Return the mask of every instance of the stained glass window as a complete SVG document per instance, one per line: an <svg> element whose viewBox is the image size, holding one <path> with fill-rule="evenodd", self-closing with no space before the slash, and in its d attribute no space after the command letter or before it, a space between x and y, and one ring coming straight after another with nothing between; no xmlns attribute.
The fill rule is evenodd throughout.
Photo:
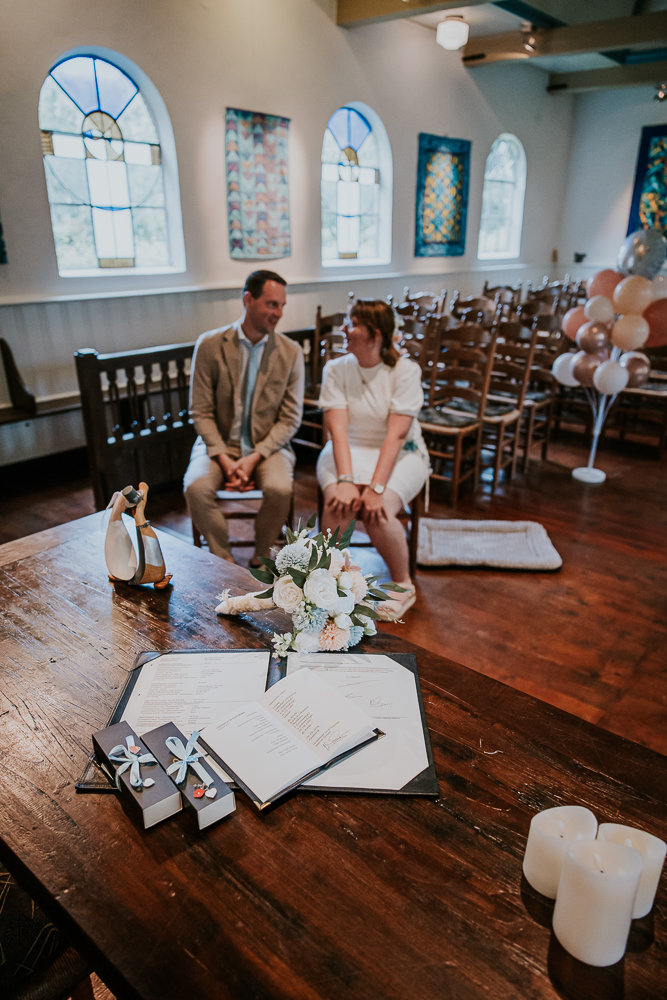
<svg viewBox="0 0 667 1000"><path fill-rule="evenodd" d="M381 180L377 138L373 129L364 115L350 107L341 107L331 116L326 129L322 147L321 190L322 227L321 231L322 263L338 260L373 260L378 258L380 195Z"/></svg>
<svg viewBox="0 0 667 1000"><path fill-rule="evenodd" d="M482 215L479 234L478 258L483 259L518 257L520 252L526 173L526 161L522 143L512 134L502 134L494 142L486 162L482 200Z"/></svg>
<svg viewBox="0 0 667 1000"><path fill-rule="evenodd" d="M136 83L125 72L107 60L92 56L72 56L53 67L40 92L39 115L46 180L59 272L63 274L111 268L159 268L171 264L170 257L160 141L155 121Z"/></svg>

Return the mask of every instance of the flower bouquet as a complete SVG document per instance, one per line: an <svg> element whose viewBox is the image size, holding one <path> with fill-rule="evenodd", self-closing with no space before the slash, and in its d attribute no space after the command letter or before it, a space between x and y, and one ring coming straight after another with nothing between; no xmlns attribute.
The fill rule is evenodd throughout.
<svg viewBox="0 0 667 1000"><path fill-rule="evenodd" d="M352 563L348 548L356 522L352 521L341 535L338 527L333 533L310 535L316 519L314 514L304 529L300 521L296 532L286 528L287 543L277 554L275 560L261 557L262 569L250 569L253 576L269 589L232 598L226 590L221 596L216 613L233 615L245 612L279 608L292 615L293 631L281 634L274 633L273 643L277 653L282 654L291 649L305 653L348 649L356 645L364 635L374 635L376 631L375 621L380 618L376 610L379 602L390 599L386 591L403 592L404 588L392 583L377 584L378 576L362 573L360 567Z"/></svg>

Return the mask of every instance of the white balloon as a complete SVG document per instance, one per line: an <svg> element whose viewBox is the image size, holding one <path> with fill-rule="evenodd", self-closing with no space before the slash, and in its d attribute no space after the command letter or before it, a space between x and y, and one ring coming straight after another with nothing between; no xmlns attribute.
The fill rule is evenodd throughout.
<svg viewBox="0 0 667 1000"><path fill-rule="evenodd" d="M572 376L571 369L572 362L575 357L578 357L581 352L573 353L572 352L562 354L556 359L552 367L552 373L560 384L570 387L579 386L579 382Z"/></svg>
<svg viewBox="0 0 667 1000"><path fill-rule="evenodd" d="M599 365L595 371L593 377L593 383L596 389L603 395L612 395L617 393L626 387L628 382L629 376L627 369L619 364L619 362L608 360Z"/></svg>
<svg viewBox="0 0 667 1000"><path fill-rule="evenodd" d="M604 324L610 323L614 317L614 308L610 299L602 295L597 295L588 300L584 308L585 315L589 321Z"/></svg>

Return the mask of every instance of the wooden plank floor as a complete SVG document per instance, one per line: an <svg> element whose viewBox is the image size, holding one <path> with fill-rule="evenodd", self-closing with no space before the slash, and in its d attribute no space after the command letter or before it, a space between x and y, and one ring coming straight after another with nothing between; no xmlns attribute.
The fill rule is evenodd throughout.
<svg viewBox="0 0 667 1000"><path fill-rule="evenodd" d="M667 463L656 461L653 450L636 444L608 442L596 463L608 473L602 486L587 486L571 479L570 469L585 462L585 450L579 443L552 445L549 462L532 461L528 474L501 486L493 498L487 485L479 495L464 494L454 514L435 486L429 516L534 520L542 522L563 559L563 569L556 573L532 573L470 569L419 569L416 580L420 599L402 624L384 625L388 630L667 755L667 506ZM0 506L0 543L93 512L92 494L79 464L61 459L36 481L5 481ZM153 524L191 540L190 523L179 490L150 497L147 511ZM308 517L316 508L316 485L313 466L298 462L296 493L297 515ZM383 567L373 550L358 549L364 569ZM247 563L249 549L235 550L239 562Z"/></svg>

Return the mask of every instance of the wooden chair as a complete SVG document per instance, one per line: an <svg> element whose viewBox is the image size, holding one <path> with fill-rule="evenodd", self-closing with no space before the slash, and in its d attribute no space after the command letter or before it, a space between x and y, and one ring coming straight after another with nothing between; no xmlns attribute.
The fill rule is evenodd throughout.
<svg viewBox="0 0 667 1000"><path fill-rule="evenodd" d="M478 325L489 325L494 321L496 310L494 302L486 297L471 297L464 299L459 298L458 291L455 291L450 307L450 314L463 323L470 323Z"/></svg>
<svg viewBox="0 0 667 1000"><path fill-rule="evenodd" d="M311 356L311 380L305 391L303 420L293 442L319 452L323 446L323 435L322 412L317 404L320 395L323 367L329 359L347 352L344 336L340 330L349 315L349 309L354 301L354 294L351 290L348 294L348 311L323 316L321 306L317 306L316 319Z"/></svg>
<svg viewBox="0 0 667 1000"><path fill-rule="evenodd" d="M501 470L509 468L509 479L515 474L517 462L525 398L539 330L534 327L528 340L523 337L524 329L520 322L499 322L496 328L497 335L495 353L483 423L483 449L493 451L493 469L492 492L496 490ZM503 408L505 412L493 412L494 406Z"/></svg>
<svg viewBox="0 0 667 1000"><path fill-rule="evenodd" d="M524 401L522 474L526 473L533 444L541 441L541 461L547 461L551 433L555 418L555 408L560 388L550 370L559 354L568 349L568 340L561 331L561 317L544 314L539 314L534 317L533 328L537 333L534 355Z"/></svg>
<svg viewBox="0 0 667 1000"><path fill-rule="evenodd" d="M496 333L472 324L466 324L443 332L434 369L427 407L421 412L419 420L433 466L432 478L451 482L451 505L456 505L460 484L472 477L475 489L478 483L482 439L483 419L494 356Z"/></svg>
<svg viewBox="0 0 667 1000"><path fill-rule="evenodd" d="M521 302L522 288L522 283L518 282L516 286L506 285L490 286L486 279L484 285L482 292L482 297L489 299L493 301L497 301L499 295L505 296L509 296L515 308Z"/></svg>
<svg viewBox="0 0 667 1000"><path fill-rule="evenodd" d="M410 578L414 577L417 567L417 563L419 532L419 521L425 507L426 487L425 485L420 492L410 503L407 510L402 511L398 516L400 521L405 522L409 554L409 568ZM322 525L322 519L324 500L323 494L318 484L318 524ZM355 539L350 544L350 548L367 547L374 547L370 539L361 542Z"/></svg>
<svg viewBox="0 0 667 1000"><path fill-rule="evenodd" d="M619 439L624 440L629 434L634 438L656 440L657 458L662 459L667 443L667 347L643 350L652 365L649 380L644 386L622 390L610 415L612 427L618 434Z"/></svg>
<svg viewBox="0 0 667 1000"><path fill-rule="evenodd" d="M440 315L444 312L447 295L446 289L442 289L439 295L428 292L420 292L411 294L408 286L405 286L403 294L403 302L397 307L397 311L402 314L400 310L406 310L412 308L416 317L423 318L427 314L436 314Z"/></svg>
<svg viewBox="0 0 667 1000"><path fill-rule="evenodd" d="M101 510L105 508L114 491L130 483L147 482L153 488L182 480L196 435L188 410L189 366L195 343L185 343L112 354L100 354L92 349L81 349L74 354L96 509Z"/></svg>

